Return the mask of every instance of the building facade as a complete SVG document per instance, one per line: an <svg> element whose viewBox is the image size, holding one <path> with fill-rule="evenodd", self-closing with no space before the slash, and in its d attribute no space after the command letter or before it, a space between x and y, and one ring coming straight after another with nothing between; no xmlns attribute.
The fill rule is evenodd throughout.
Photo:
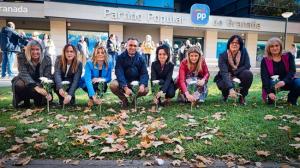
<svg viewBox="0 0 300 168"><path fill-rule="evenodd" d="M285 21L280 21L235 17L230 17L210 15L209 22L205 25L196 25L191 22L191 14L157 10L161 7L153 7L153 5L145 8L133 8L134 5L130 6L115 6L108 3L101 5L75 3L51 1L41 1L41 3L24 3L0 2L0 27L5 26L8 21L15 22L17 30L30 34L34 31L42 33L49 33L55 44L57 53L60 53L63 47L67 43L76 43L77 36L84 35L90 39L90 51L93 47L94 42L98 40L102 41L107 39L109 34L116 34L119 42L124 41L130 37L135 37L141 42L144 40L146 35L150 34L155 44L167 38L172 44L187 39L192 39L201 43L207 61L210 66L216 66L219 53L223 52L228 38L234 34L238 34L242 36L245 42L245 46L248 50L252 67L258 66L257 61L262 54L263 46L268 39L275 36L282 37L285 27ZM300 47L300 23L294 22L288 22L286 48L288 50L292 43L296 43Z"/></svg>

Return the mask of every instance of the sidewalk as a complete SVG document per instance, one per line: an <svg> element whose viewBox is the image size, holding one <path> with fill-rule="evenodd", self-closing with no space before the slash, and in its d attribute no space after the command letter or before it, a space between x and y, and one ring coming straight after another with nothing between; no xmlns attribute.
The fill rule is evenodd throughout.
<svg viewBox="0 0 300 168"><path fill-rule="evenodd" d="M122 161L110 160L90 160L72 161L67 164L62 160L31 160L28 165L22 167L29 168L53 168L57 167L62 168L93 168L100 167L107 168L120 167L124 168L147 167L157 167L162 168L173 167L170 160L165 160L163 165L159 166L156 164L154 164L150 166L144 166L145 162L155 162L152 160L126 160ZM253 163L245 165L240 165L241 166L249 168L260 167L276 168L285 167L300 167L300 163L292 163L288 164L288 163L265 162L261 163L262 162L255 162L257 163ZM212 165L205 165L209 168L219 168L228 167L225 162L224 162L220 160L216 160ZM12 161L5 163L5 167L11 168L15 168L20 166L13 166L13 162ZM178 167L188 168L191 166L185 163L183 163ZM237 165L233 167L237 167L238 165Z"/></svg>

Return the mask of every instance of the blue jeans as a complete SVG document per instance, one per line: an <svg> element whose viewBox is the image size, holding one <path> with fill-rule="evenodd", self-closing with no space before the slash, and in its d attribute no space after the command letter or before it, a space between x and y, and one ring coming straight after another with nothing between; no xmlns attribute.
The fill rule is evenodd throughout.
<svg viewBox="0 0 300 168"><path fill-rule="evenodd" d="M111 53L110 52L109 57L113 65L113 69L115 67L116 63L116 58L118 54L116 53Z"/></svg>
<svg viewBox="0 0 300 168"><path fill-rule="evenodd" d="M15 53L13 52L9 52L3 51L2 56L3 57L2 62L2 77L5 77L6 75L6 69L8 73L8 76L11 77L13 76L13 70L12 72L13 66L15 55Z"/></svg>
<svg viewBox="0 0 300 168"><path fill-rule="evenodd" d="M298 104L297 103L298 98L300 95L300 78L294 78L292 82L289 84L288 84L281 88L281 90L288 91L289 91L288 96L288 102L294 105ZM271 80L270 79L271 86L274 86L274 82ZM274 92L274 91L275 90L271 91ZM273 102L268 102L271 103Z"/></svg>

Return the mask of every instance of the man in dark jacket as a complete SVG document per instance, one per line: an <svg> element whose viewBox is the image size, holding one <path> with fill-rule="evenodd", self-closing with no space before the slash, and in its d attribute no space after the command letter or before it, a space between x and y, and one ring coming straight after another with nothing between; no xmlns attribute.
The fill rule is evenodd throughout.
<svg viewBox="0 0 300 168"><path fill-rule="evenodd" d="M107 43L106 45L107 51L109 55L109 57L113 63L113 67L115 66L116 62L116 58L118 54L117 51L118 51L116 37L114 34L111 34L109 37L108 41L107 39Z"/></svg>
<svg viewBox="0 0 300 168"><path fill-rule="evenodd" d="M14 61L15 53L18 49L18 45L19 41L22 37L15 31L15 24L12 22L8 22L7 26L3 27L1 31L0 36L1 48L3 57L2 64L2 77L3 79L6 75L6 70L8 71L8 75L9 77L13 77L13 73L12 70Z"/></svg>
<svg viewBox="0 0 300 168"><path fill-rule="evenodd" d="M144 59L137 51L138 43L137 39L131 38L129 38L127 42L127 47L126 51L125 51L117 57L115 72L117 79L111 82L110 87L111 91L116 95L119 97L122 102L122 107L124 108L128 106L128 101L127 97L131 95L132 95L133 92L131 82L134 81L138 81L139 85L138 91L136 94L139 96L143 96L147 95L148 91L148 84L149 76L147 71L147 67Z"/></svg>

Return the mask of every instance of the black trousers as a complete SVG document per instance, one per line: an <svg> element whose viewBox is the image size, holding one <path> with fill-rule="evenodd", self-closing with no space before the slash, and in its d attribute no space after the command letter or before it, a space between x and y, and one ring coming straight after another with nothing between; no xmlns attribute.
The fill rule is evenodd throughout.
<svg viewBox="0 0 300 168"><path fill-rule="evenodd" d="M62 105L64 100L64 96L63 98L59 93L59 90L54 89L56 90L54 91L57 95L59 99L59 104ZM75 95L73 95L70 102L70 105L74 105L75 103ZM70 88L69 88L65 91L68 92Z"/></svg>
<svg viewBox="0 0 300 168"><path fill-rule="evenodd" d="M18 78L14 80L12 84L12 90L14 95L19 101L19 102L23 101L29 103L31 98L32 99L34 100L34 105L37 106L43 106L47 104L47 99L42 95L35 91L34 88L31 88L25 85L25 83L22 79Z"/></svg>
<svg viewBox="0 0 300 168"><path fill-rule="evenodd" d="M98 87L98 83L94 83L96 84L93 84L93 88L95 92L99 91ZM105 81L103 86L104 88L103 87L104 94L107 90L107 84ZM87 87L83 87L85 88L81 88L87 93L88 93L88 91ZM92 99L92 97L88 97L91 99Z"/></svg>
<svg viewBox="0 0 300 168"><path fill-rule="evenodd" d="M171 82L168 88L167 87L165 98L173 98L175 95L176 90L176 86L175 86L174 82ZM164 84L164 81L162 81L158 84L160 85L160 90L161 90Z"/></svg>
<svg viewBox="0 0 300 168"><path fill-rule="evenodd" d="M242 87L240 93L243 97L246 97L248 95L248 91L251 86L253 80L253 76L252 72L248 70L243 70L239 75L235 76L241 80L241 82L240 86ZM229 88L226 87L225 82L221 79L216 82L217 86L222 93L223 97L228 97L229 93Z"/></svg>
<svg viewBox="0 0 300 168"><path fill-rule="evenodd" d="M152 55L148 54L144 54L145 59L147 67L148 66L149 68L150 62L150 56Z"/></svg>

